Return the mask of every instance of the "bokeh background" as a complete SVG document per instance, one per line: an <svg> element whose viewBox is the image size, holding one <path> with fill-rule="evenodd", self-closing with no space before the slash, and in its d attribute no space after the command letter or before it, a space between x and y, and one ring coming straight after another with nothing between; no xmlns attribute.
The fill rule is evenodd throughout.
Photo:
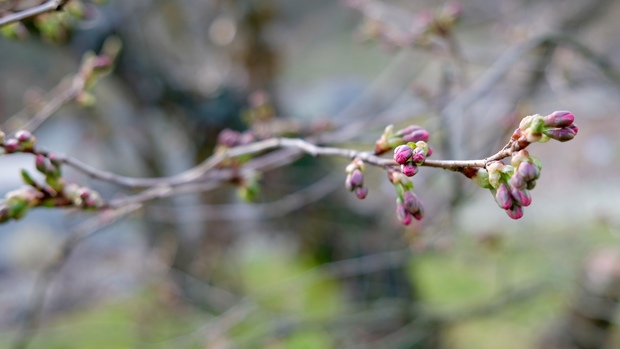
<svg viewBox="0 0 620 349"><path fill-rule="evenodd" d="M29 332L31 348L301 348L612 348L620 346L615 314L620 296L620 199L618 122L620 74L620 2L608 0L465 0L449 41L437 36L424 45L388 40L414 31L425 11L446 8L442 1L220 0L111 0L102 4L87 3L87 18L73 21L65 36L51 41L29 25L30 37L20 40L0 39L0 121L7 122L41 93L55 87L66 75L74 74L85 51L99 50L106 37L117 36L124 44L114 72L94 87L95 105L84 109L70 103L36 131L39 144L104 169L128 176L151 177L177 174L209 156L221 129L244 130L256 96L267 96L277 120L293 125L328 125L343 132L332 144L370 151L386 125L422 124L430 131L436 159L479 159L497 152L524 115L570 109L575 115L580 134L569 143L532 144L530 152L541 159L544 170L523 218L515 222L497 207L491 195L460 175L425 167L414 178L416 192L426 205L426 218L406 228L395 219L394 190L380 168L367 170L369 197L360 202L344 188L346 160L306 157L262 175L257 204L240 201L232 184L207 192L156 200L138 214L104 229L80 244L50 284L38 328ZM0 226L0 347L11 348L28 313L38 274L53 259L66 235L90 214L55 209L37 209L23 219ZM5 193L22 185L18 169L35 167L31 156L13 155L0 158L0 190ZM132 192L67 171L68 179L87 184L109 199Z"/></svg>

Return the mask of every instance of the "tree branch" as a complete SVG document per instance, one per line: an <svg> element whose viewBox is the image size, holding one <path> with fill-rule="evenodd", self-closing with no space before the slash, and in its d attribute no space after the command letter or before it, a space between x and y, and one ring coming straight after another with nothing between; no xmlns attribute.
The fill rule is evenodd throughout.
<svg viewBox="0 0 620 349"><path fill-rule="evenodd" d="M68 0L51 0L44 3L34 7L7 15L0 18L0 27L32 17L48 12L60 10Z"/></svg>

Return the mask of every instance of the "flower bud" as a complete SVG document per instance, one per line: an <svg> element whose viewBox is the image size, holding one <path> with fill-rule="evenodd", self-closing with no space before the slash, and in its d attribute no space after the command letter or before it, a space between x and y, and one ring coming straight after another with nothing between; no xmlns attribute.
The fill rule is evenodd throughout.
<svg viewBox="0 0 620 349"><path fill-rule="evenodd" d="M407 211L411 212L409 213L414 213L418 211L421 203L417 197L414 193L410 191L406 191L403 195L403 204Z"/></svg>
<svg viewBox="0 0 620 349"><path fill-rule="evenodd" d="M497 189L496 193L495 194L495 199L497 203L502 209L506 210L510 208L512 206L513 202L510 192L506 184L505 183L501 183Z"/></svg>
<svg viewBox="0 0 620 349"><path fill-rule="evenodd" d="M577 133L577 128L575 125L575 128L568 127L557 129L546 129L543 131L545 135L549 137L550 138L557 140L561 142L564 142L572 140L576 135Z"/></svg>
<svg viewBox="0 0 620 349"><path fill-rule="evenodd" d="M35 163L36 169L40 172L44 174L46 173L46 158L42 155L41 154L37 154L35 158Z"/></svg>
<svg viewBox="0 0 620 349"><path fill-rule="evenodd" d="M574 121L574 116L571 112L567 111L556 111L548 115L543 118L545 127L563 128L571 125Z"/></svg>
<svg viewBox="0 0 620 349"><path fill-rule="evenodd" d="M511 193L513 200L517 205L525 207L530 205L532 201L531 195L529 191L526 189L521 190L514 188L512 188Z"/></svg>
<svg viewBox="0 0 620 349"><path fill-rule="evenodd" d="M368 193L368 189L365 187L359 187L355 188L355 194L358 199L365 199Z"/></svg>
<svg viewBox="0 0 620 349"><path fill-rule="evenodd" d="M408 177L411 177L415 175L418 171L418 167L411 161L410 161L401 166L401 172Z"/></svg>
<svg viewBox="0 0 620 349"><path fill-rule="evenodd" d="M525 182L527 182L538 179L540 175L540 170L533 164L529 162L522 162L519 166L517 170L517 173L522 177Z"/></svg>
<svg viewBox="0 0 620 349"><path fill-rule="evenodd" d="M489 182L489 176L488 172L484 169L483 168L479 168L474 176L471 177L472 180L481 187L489 189L492 188Z"/></svg>
<svg viewBox="0 0 620 349"><path fill-rule="evenodd" d="M535 116L534 115L531 115L524 117L521 121L519 125L519 129L522 130L529 128L533 121Z"/></svg>
<svg viewBox="0 0 620 349"><path fill-rule="evenodd" d="M500 184L501 174L501 170L503 169L504 165L503 163L499 161L495 161L487 165L487 170L489 177L488 177L490 185L494 188L498 188Z"/></svg>
<svg viewBox="0 0 620 349"><path fill-rule="evenodd" d="M535 188L536 184L536 180L532 180L528 182L527 183L526 189L531 190Z"/></svg>
<svg viewBox="0 0 620 349"><path fill-rule="evenodd" d="M394 151L394 159L398 164L402 165L406 163L412 155L413 153L413 149L408 145L399 145L401 146L396 147Z"/></svg>
<svg viewBox="0 0 620 349"><path fill-rule="evenodd" d="M430 157L433 153L433 149L429 146L428 145L428 150L426 156L426 157Z"/></svg>
<svg viewBox="0 0 620 349"><path fill-rule="evenodd" d="M524 161L529 158L529 153L527 150L523 149L513 154L512 153L511 165L515 167L516 168Z"/></svg>
<svg viewBox="0 0 620 349"><path fill-rule="evenodd" d="M423 148L417 148L413 150L412 158L413 162L417 165L421 165L424 162L426 158L426 154Z"/></svg>
<svg viewBox="0 0 620 349"><path fill-rule="evenodd" d="M509 186L516 189L521 190L526 188L527 184L526 180L518 173L516 173L510 178L509 182Z"/></svg>
<svg viewBox="0 0 620 349"><path fill-rule="evenodd" d="M354 188L359 187L363 185L363 181L364 177L362 172L358 169L355 169L350 175L350 182L352 187Z"/></svg>
<svg viewBox="0 0 620 349"><path fill-rule="evenodd" d="M514 219L515 220L520 219L523 215L523 211L521 207L517 205L513 205L513 206L506 210L506 212L510 218Z"/></svg>
<svg viewBox="0 0 620 349"><path fill-rule="evenodd" d="M14 138L9 138L4 144L4 148L6 153L13 153L18 151L21 150L20 144L18 140Z"/></svg>
<svg viewBox="0 0 620 349"><path fill-rule="evenodd" d="M405 142L415 142L422 141L427 142L429 139L429 132L424 129L418 129L414 131L403 135L402 138Z"/></svg>
<svg viewBox="0 0 620 349"><path fill-rule="evenodd" d="M224 129L219 133L217 141L218 144L228 147L234 147L239 141L240 133L236 131L229 129Z"/></svg>
<svg viewBox="0 0 620 349"><path fill-rule="evenodd" d="M410 213L405 208L402 203L398 202L397 204L396 213L397 217L401 223L405 225L409 225L412 221L412 217Z"/></svg>

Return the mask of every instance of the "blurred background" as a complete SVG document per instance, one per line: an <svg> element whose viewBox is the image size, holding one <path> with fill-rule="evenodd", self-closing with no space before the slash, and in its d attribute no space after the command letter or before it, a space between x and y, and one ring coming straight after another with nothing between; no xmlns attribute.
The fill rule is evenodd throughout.
<svg viewBox="0 0 620 349"><path fill-rule="evenodd" d="M104 3L83 2L83 19L66 19L66 26L52 31L32 21L23 22L30 35L19 40L0 38L0 122L21 122L11 115L27 117L41 94L76 72L85 51L99 51L106 38L116 35L124 45L114 71L94 88L95 105L85 108L69 103L36 132L39 145L79 159L98 168L128 176L149 177L172 175L194 166L212 153L219 132L226 128L244 131L264 116L270 127L306 137L328 129L331 145L370 151L386 125L420 124L430 130L434 159L481 159L501 149L524 115L570 109L575 115L580 134L570 143L533 144L528 150L543 161L543 172L523 218L515 222L497 207L491 195L461 175L424 167L414 178L417 196L425 203L426 217L406 228L395 219L395 194L382 169L369 168L366 173L369 196L359 201L344 188L346 159L305 157L259 176L260 191L255 204L238 199L236 186L226 184L214 190L152 201L138 214L103 229L81 243L49 284L36 328L20 329L29 317L40 271L50 264L73 227L93 214L55 209L36 209L23 219L0 226L0 348L19 347L16 336L29 337L28 348L376 348L619 348L620 342L615 316L620 295L620 198L618 124L620 48L620 2L608 0L464 0L456 4L439 1L313 0L110 0ZM18 168L34 168L32 156L13 155L0 157L0 190L3 194L22 185ZM67 178L98 190L107 199L133 192L68 170ZM445 19L445 27L426 30L432 17Z"/></svg>

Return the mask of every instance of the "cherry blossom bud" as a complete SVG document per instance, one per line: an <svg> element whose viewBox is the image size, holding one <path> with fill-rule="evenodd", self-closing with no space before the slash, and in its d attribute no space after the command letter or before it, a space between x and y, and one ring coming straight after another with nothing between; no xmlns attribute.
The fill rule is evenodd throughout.
<svg viewBox="0 0 620 349"><path fill-rule="evenodd" d="M562 128L570 126L574 121L574 116L571 112L567 111L556 111L548 115L543 118L545 126L550 127L558 128Z"/></svg>
<svg viewBox="0 0 620 349"><path fill-rule="evenodd" d="M402 135L402 139L406 142L415 142L422 141L427 142L429 139L429 132L424 129L418 129L414 131L413 132Z"/></svg>
<svg viewBox="0 0 620 349"><path fill-rule="evenodd" d="M20 150L20 145L18 140L14 138L9 138L4 144L4 148L7 154L8 153L13 153Z"/></svg>
<svg viewBox="0 0 620 349"><path fill-rule="evenodd" d="M394 149L394 159L398 164L403 165L407 162L412 155L413 153L413 149L408 145L401 145Z"/></svg>
<svg viewBox="0 0 620 349"><path fill-rule="evenodd" d="M572 140L576 135L578 130L579 129L575 126L574 128L568 127L557 129L546 129L543 131L545 135L549 137L550 138L557 140L561 142L564 142Z"/></svg>
<svg viewBox="0 0 620 349"><path fill-rule="evenodd" d="M538 179L539 175L540 175L540 171L536 166L531 163L527 162L522 162L519 166L517 170L517 173L522 177L525 182L529 182L529 181Z"/></svg>
<svg viewBox="0 0 620 349"><path fill-rule="evenodd" d="M511 165L515 167L516 168L524 161L529 158L529 153L527 150L523 149L515 153L513 153L511 161Z"/></svg>
<svg viewBox="0 0 620 349"><path fill-rule="evenodd" d="M397 217L401 223L405 225L409 225L412 221L412 216L406 209L402 203L398 202L397 204L396 213Z"/></svg>
<svg viewBox="0 0 620 349"><path fill-rule="evenodd" d="M510 218L515 219L515 220L520 219L523 215L523 211L521 207L517 205L513 205L513 206L506 210L506 212Z"/></svg>
<svg viewBox="0 0 620 349"><path fill-rule="evenodd" d="M429 145L428 150L426 156L426 157L430 157L433 153L433 150Z"/></svg>
<svg viewBox="0 0 620 349"><path fill-rule="evenodd" d="M527 181L518 173L516 173L510 178L509 182L509 186L516 189L520 190L525 189L527 185Z"/></svg>
<svg viewBox="0 0 620 349"><path fill-rule="evenodd" d="M362 172L358 169L355 169L350 175L350 182L352 187L354 188L362 186L364 177Z"/></svg>
<svg viewBox="0 0 620 349"><path fill-rule="evenodd" d="M415 164L418 165L422 164L425 161L426 157L426 152L421 148L417 148L413 150L412 159Z"/></svg>
<svg viewBox="0 0 620 349"><path fill-rule="evenodd" d="M524 130L530 127L531 124L535 117L535 115L531 115L524 117L521 121L519 127L520 130Z"/></svg>
<svg viewBox="0 0 620 349"><path fill-rule="evenodd" d="M532 180L528 182L527 183L526 189L531 190L535 188L536 184L536 180Z"/></svg>
<svg viewBox="0 0 620 349"><path fill-rule="evenodd" d="M495 161L487 165L487 171L489 176L488 178L490 185L494 188L498 188L500 184L501 174L501 170L503 169L504 165L503 163L499 161Z"/></svg>
<svg viewBox="0 0 620 349"><path fill-rule="evenodd" d="M411 212L409 213L414 213L418 211L421 205L420 201L414 193L410 191L406 191L403 195L403 204L407 211Z"/></svg>
<svg viewBox="0 0 620 349"><path fill-rule="evenodd" d="M512 188L511 193L511 195L515 203L521 206L525 207L530 205L532 201L531 195L529 191L526 189L521 190L514 188Z"/></svg>
<svg viewBox="0 0 620 349"><path fill-rule="evenodd" d="M408 177L411 177L415 175L418 171L418 167L411 161L410 161L401 166L401 172Z"/></svg>
<svg viewBox="0 0 620 349"><path fill-rule="evenodd" d="M365 187L359 187L355 188L355 194L358 199L365 199L368 193L368 189Z"/></svg>
<svg viewBox="0 0 620 349"><path fill-rule="evenodd" d="M489 189L493 187L489 184L489 176L488 171L482 168L479 168L475 174L475 175L471 177L472 180L481 187Z"/></svg>
<svg viewBox="0 0 620 349"><path fill-rule="evenodd" d="M239 141L240 133L236 131L229 129L224 129L219 133L217 141L218 144L228 147L233 147L238 144Z"/></svg>
<svg viewBox="0 0 620 349"><path fill-rule="evenodd" d="M46 160L44 156L40 154L37 154L35 159L35 163L36 169L40 172L44 174L46 173Z"/></svg>
<svg viewBox="0 0 620 349"><path fill-rule="evenodd" d="M510 192L507 185L505 183L501 183L497 189L496 193L495 194L495 199L497 203L501 208L506 210L510 208L512 206L513 202Z"/></svg>

